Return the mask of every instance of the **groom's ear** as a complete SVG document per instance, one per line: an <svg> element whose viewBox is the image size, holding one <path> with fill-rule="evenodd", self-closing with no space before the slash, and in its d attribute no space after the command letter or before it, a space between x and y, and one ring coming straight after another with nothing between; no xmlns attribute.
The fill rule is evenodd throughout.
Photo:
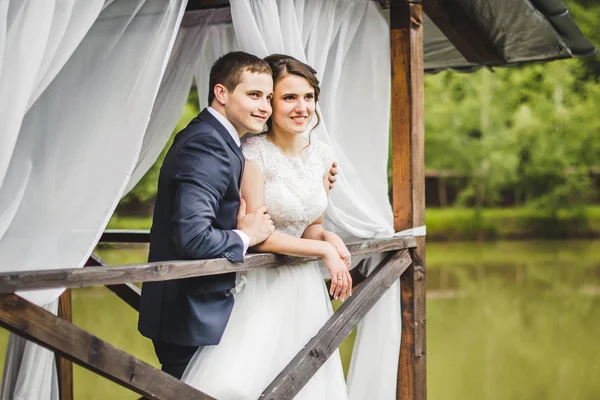
<svg viewBox="0 0 600 400"><path fill-rule="evenodd" d="M216 84L213 89L215 95L214 100L218 102L220 105L224 106L226 103L228 92L224 85L220 84Z"/></svg>

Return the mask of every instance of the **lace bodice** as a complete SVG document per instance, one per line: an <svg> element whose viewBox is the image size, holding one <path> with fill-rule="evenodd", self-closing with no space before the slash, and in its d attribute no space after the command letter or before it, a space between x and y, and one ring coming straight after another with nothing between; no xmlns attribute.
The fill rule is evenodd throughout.
<svg viewBox="0 0 600 400"><path fill-rule="evenodd" d="M313 141L306 150L308 153L305 159L298 157L290 159L274 144L269 141L265 134L259 134L245 140L241 147L246 160L254 160L260 168L264 181L264 203L274 223L276 231L296 237L300 237L308 225L315 221L327 208L328 199L323 184L324 175L331 165L333 158L328 147L324 144Z"/></svg>

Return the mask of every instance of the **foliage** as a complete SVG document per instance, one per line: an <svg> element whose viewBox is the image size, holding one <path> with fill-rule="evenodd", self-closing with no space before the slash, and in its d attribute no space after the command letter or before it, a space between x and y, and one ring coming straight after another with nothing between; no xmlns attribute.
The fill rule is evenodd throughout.
<svg viewBox="0 0 600 400"><path fill-rule="evenodd" d="M593 169L598 167L600 158L600 141L596 140L600 131L600 119L597 111L600 104L600 56L583 59L576 59L508 68L499 68L494 71L483 70L467 75L447 71L425 79L426 107L426 167L430 169L452 170L470 178L469 185L460 195L461 204L474 204L479 216L483 205L494 205L501 190L512 189L522 201L551 217L556 217L559 210L578 208L592 199L590 174ZM568 5L585 34L595 43L600 43L600 30L596 22L600 16L600 6L589 3L584 9L579 2L570 1Z"/></svg>
<svg viewBox="0 0 600 400"><path fill-rule="evenodd" d="M550 216L544 212L528 207L498 208L486 208L482 210L479 219L473 219L473 210L469 208L431 208L427 210L426 215L427 235L428 241L450 241L484 239L524 239L541 238L545 239L558 238L582 238L600 237L600 206L587 206L581 209L562 209L554 216Z"/></svg>

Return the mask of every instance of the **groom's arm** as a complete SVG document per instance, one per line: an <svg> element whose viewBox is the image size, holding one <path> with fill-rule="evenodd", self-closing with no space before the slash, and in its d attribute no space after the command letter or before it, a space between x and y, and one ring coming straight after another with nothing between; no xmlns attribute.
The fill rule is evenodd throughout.
<svg viewBox="0 0 600 400"><path fill-rule="evenodd" d="M231 179L231 162L227 153L221 142L213 136L200 134L189 138L182 146L176 155L174 184L176 192L173 213L171 218L172 234L177 250L187 259L200 259L227 258L233 261L240 262L244 260L245 246L239 234L232 230L224 230L216 229L213 224L219 209L219 205L227 190Z"/></svg>

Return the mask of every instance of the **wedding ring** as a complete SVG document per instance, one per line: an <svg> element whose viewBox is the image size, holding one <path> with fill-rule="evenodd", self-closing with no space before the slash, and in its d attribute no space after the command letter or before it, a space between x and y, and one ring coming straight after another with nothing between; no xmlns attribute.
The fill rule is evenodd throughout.
<svg viewBox="0 0 600 400"><path fill-rule="evenodd" d="M339 281L343 281L343 278L342 277L338 277L337 280Z"/></svg>

